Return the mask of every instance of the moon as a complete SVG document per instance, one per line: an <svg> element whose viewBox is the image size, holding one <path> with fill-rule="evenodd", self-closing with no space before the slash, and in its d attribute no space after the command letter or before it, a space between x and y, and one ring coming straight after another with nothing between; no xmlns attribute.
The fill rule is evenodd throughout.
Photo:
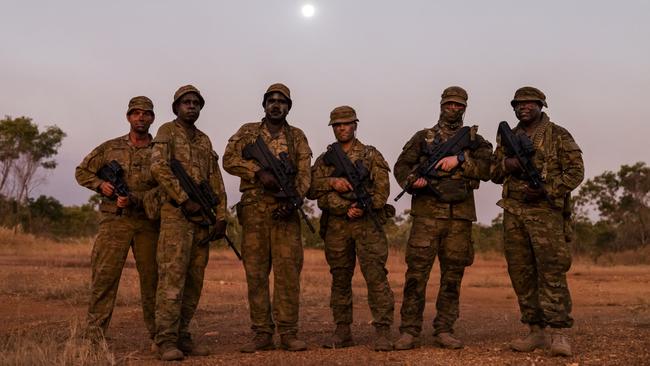
<svg viewBox="0 0 650 366"><path fill-rule="evenodd" d="M304 4L301 10L302 14L305 18L310 18L314 16L315 12L315 8L313 5L309 4Z"/></svg>

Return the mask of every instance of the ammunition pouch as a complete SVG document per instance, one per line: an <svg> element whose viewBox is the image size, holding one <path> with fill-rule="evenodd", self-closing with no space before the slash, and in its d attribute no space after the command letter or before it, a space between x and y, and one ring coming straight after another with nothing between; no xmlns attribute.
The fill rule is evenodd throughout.
<svg viewBox="0 0 650 366"><path fill-rule="evenodd" d="M470 190L466 181L462 179L441 179L439 180L435 180L431 183L433 188L437 193L439 201L445 203L459 203L464 201L469 198Z"/></svg>

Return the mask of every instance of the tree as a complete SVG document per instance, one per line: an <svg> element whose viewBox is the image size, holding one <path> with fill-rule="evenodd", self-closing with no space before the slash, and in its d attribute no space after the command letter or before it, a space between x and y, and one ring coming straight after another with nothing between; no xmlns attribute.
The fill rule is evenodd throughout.
<svg viewBox="0 0 650 366"><path fill-rule="evenodd" d="M590 209L596 209L602 223L612 227L614 234L610 233L599 235L599 245L603 246L607 240L612 240L613 250L619 250L647 245L650 235L650 168L642 161L630 166L624 164L617 173L606 171L600 175L586 181L580 189L576 198L576 206L579 211L578 220L587 220Z"/></svg>
<svg viewBox="0 0 650 366"><path fill-rule="evenodd" d="M46 126L43 132L39 131L39 127L28 117L21 117L14 119L7 115L0 123L0 175L0 192L5 192L9 196L13 196L18 202L27 203L31 191L39 182L36 174L39 168L48 169L54 169L58 163L53 158L57 153L66 134L57 126Z"/></svg>

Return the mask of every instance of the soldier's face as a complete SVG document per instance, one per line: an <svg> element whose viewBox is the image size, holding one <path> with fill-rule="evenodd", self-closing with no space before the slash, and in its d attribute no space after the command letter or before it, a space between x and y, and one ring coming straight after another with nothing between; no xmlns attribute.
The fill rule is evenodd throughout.
<svg viewBox="0 0 650 366"><path fill-rule="evenodd" d="M538 102L534 101L522 101L514 104L514 109L516 116L521 122L526 123L537 121L541 116L541 107Z"/></svg>
<svg viewBox="0 0 650 366"><path fill-rule="evenodd" d="M134 109L127 115L127 119L131 126L130 131L138 133L148 133L149 128L155 119L154 114L150 111L146 111L139 109Z"/></svg>
<svg viewBox="0 0 650 366"><path fill-rule="evenodd" d="M344 143L349 141L353 139L355 135L355 132L357 128L357 122L350 122L348 123L339 123L332 126L335 136L338 142Z"/></svg>
<svg viewBox="0 0 650 366"><path fill-rule="evenodd" d="M193 123L198 119L200 114L201 106L200 98L194 93L187 93L180 98L177 103L176 109L178 118L184 122Z"/></svg>
<svg viewBox="0 0 650 366"><path fill-rule="evenodd" d="M288 114L289 110L289 105L288 101L282 94L278 92L274 92L267 97L264 108L265 112L266 118L274 120L284 120Z"/></svg>
<svg viewBox="0 0 650 366"><path fill-rule="evenodd" d="M446 121L453 122L461 120L466 108L464 105L456 102L447 102L441 106L441 118Z"/></svg>

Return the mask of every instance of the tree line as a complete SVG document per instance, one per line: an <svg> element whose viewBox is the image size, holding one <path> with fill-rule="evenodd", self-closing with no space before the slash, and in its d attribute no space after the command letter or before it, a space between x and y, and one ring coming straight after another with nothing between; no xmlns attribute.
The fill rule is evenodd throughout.
<svg viewBox="0 0 650 366"><path fill-rule="evenodd" d="M79 206L64 206L56 198L42 195L36 198L30 197L34 189L45 182L44 171L55 169L57 165L55 158L66 134L56 126L47 126L41 130L29 117L14 118L7 116L0 123L0 225L39 235L60 239L80 236L85 237L93 236L97 232L99 216L97 208L100 199L99 195L93 195L86 204ZM650 237L650 169L644 161L629 165L622 165L617 172L607 171L584 182L573 196L574 211L570 246L576 255L586 256L596 261L604 254L647 248ZM501 213L488 225L478 223L474 225L472 235L476 252L490 251L499 252L503 250L503 228ZM406 210L389 219L384 227L390 244L395 248L404 248L407 242L411 224L410 212ZM234 210L229 213L228 235L237 242L242 236ZM303 227L303 242L306 247L322 247L323 243L317 232L313 233ZM320 212L312 202L307 202L304 207L315 229L319 228Z"/></svg>

